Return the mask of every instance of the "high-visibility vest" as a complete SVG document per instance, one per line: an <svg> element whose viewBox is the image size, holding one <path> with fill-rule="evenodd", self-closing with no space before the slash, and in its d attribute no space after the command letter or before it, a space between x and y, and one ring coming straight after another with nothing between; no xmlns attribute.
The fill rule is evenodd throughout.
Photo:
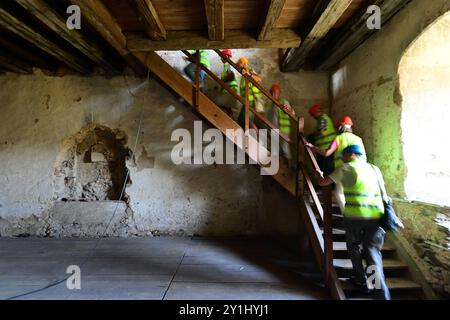
<svg viewBox="0 0 450 320"><path fill-rule="evenodd" d="M291 121L290 117L286 112L274 105L274 108L277 108L278 116L279 128L280 132L285 134L289 136L291 132ZM280 99L279 101L282 105L286 104L285 100L284 99Z"/></svg>
<svg viewBox="0 0 450 320"><path fill-rule="evenodd" d="M320 124L320 120L324 120L326 123L326 127L325 131L321 134L318 133L315 138L315 145L320 148L324 150L327 150L332 142L333 142L336 136L336 132L332 119L326 114L324 112L318 120Z"/></svg>
<svg viewBox="0 0 450 320"><path fill-rule="evenodd" d="M335 168L337 168L343 165L344 163L342 159L342 153L345 148L351 145L357 145L361 147L364 153L361 158L365 161L367 160L365 148L362 139L356 135L350 132L345 132L335 137L337 138L335 138L337 144L337 148L334 154L335 164Z"/></svg>
<svg viewBox="0 0 450 320"><path fill-rule="evenodd" d="M225 62L223 67L221 75L221 79L224 80L226 76L227 73L231 71L232 73L233 71L229 69L231 68L229 63L227 62ZM238 91L238 85L236 79L232 80L227 82L225 82L230 88L236 92ZM223 88L220 90L223 92L227 91Z"/></svg>
<svg viewBox="0 0 450 320"><path fill-rule="evenodd" d="M249 101L252 106L254 103L255 98L257 98L261 96L261 91L256 87L249 81ZM245 77L243 76L241 77L240 86L240 93L241 97L245 98Z"/></svg>
<svg viewBox="0 0 450 320"><path fill-rule="evenodd" d="M199 50L200 54L200 63L206 67L206 68L210 68L209 55L207 51L208 50ZM190 53L195 55L196 54L196 50L189 50Z"/></svg>
<svg viewBox="0 0 450 320"><path fill-rule="evenodd" d="M381 218L384 213L384 206L377 175L373 167L365 161L359 159L348 163L349 167L348 168L354 172L356 179L356 183L352 186L346 186L345 181L343 181L343 185L345 200L344 216L352 218L377 219Z"/></svg>

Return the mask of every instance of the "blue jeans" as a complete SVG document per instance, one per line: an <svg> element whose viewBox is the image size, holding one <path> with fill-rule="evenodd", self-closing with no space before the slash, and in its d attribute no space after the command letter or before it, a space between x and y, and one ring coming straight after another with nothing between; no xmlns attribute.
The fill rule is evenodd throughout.
<svg viewBox="0 0 450 320"><path fill-rule="evenodd" d="M185 74L191 79L191 81L195 83L196 81L196 64L194 63L189 63L184 69ZM201 69L200 70L200 83L202 87L204 83L205 74L205 71Z"/></svg>
<svg viewBox="0 0 450 320"><path fill-rule="evenodd" d="M381 250L384 244L385 232L380 226L379 220L375 219L359 219L345 218L346 240L348 253L352 262L354 275L356 282L361 284L365 284L367 280L366 271L363 266L362 259L364 256L371 280L374 274L375 285L376 283L375 291L380 299L390 300L390 293L385 280ZM360 247L362 243L363 250L361 254Z"/></svg>

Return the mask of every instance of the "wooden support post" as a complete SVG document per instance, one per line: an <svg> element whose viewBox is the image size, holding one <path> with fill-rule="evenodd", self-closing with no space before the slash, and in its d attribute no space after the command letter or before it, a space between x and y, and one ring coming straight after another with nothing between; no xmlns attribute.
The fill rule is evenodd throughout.
<svg viewBox="0 0 450 320"><path fill-rule="evenodd" d="M246 139L246 143L245 145L247 150L249 147L248 143L249 125L250 121L249 116L250 109L249 96L249 83L248 79L245 79L245 108L244 112L245 110L244 116L245 114L245 129L244 127Z"/></svg>
<svg viewBox="0 0 450 320"><path fill-rule="evenodd" d="M286 0L270 0L268 3L268 7L266 16L263 24L258 36L258 40L271 40L272 37L272 33L276 26L276 24L281 14L283 8L285 4Z"/></svg>
<svg viewBox="0 0 450 320"><path fill-rule="evenodd" d="M196 50L196 57L195 55L196 61L196 72L195 91L195 99L194 97L195 108L198 108L199 106L199 102L200 84L200 73L201 69L200 58L200 50Z"/></svg>
<svg viewBox="0 0 450 320"><path fill-rule="evenodd" d="M331 289L332 281L331 277L333 269L333 246L332 223L332 191L331 186L324 188L325 203L324 204L324 213L323 217L324 219L323 223L324 227L324 254L325 276L325 282L327 289Z"/></svg>
<svg viewBox="0 0 450 320"><path fill-rule="evenodd" d="M225 37L224 20L224 0L204 0L204 4L207 18L208 26L208 32L209 40L214 41L223 41Z"/></svg>
<svg viewBox="0 0 450 320"><path fill-rule="evenodd" d="M138 10L138 12L143 18L147 26L147 30L146 31L150 39L157 41L160 40L166 40L167 38L166 32L165 28L161 22L158 14L151 0L134 0L135 4Z"/></svg>

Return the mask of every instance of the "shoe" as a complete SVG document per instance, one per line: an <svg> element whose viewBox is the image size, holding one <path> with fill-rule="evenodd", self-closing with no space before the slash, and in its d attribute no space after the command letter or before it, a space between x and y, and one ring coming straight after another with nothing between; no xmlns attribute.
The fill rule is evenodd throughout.
<svg viewBox="0 0 450 320"><path fill-rule="evenodd" d="M352 277L347 281L357 288L363 293L366 294L370 294L371 292L371 291L368 287L366 283L357 282L355 278Z"/></svg>

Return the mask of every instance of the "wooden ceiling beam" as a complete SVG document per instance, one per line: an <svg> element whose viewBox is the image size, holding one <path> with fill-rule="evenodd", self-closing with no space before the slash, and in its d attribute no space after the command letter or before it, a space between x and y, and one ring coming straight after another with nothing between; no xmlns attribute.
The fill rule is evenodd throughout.
<svg viewBox="0 0 450 320"><path fill-rule="evenodd" d="M241 30L225 30L225 41L211 41L200 32L192 31L179 31L167 32L167 41L152 41L146 37L141 33L135 33L131 32L126 34L128 41L128 47L131 52L144 51L174 50L197 49L223 49L228 48L232 49L245 48L285 48L298 47L301 41L299 36L294 30L288 29L276 29L272 31L274 36L272 40L263 41L259 41L249 32Z"/></svg>
<svg viewBox="0 0 450 320"><path fill-rule="evenodd" d="M15 41L8 38L2 33L0 33L0 47L6 48L7 50L33 65L38 67L42 69L53 70L58 69L47 60L52 60L48 56L41 53L37 53L37 50L32 50L24 48Z"/></svg>
<svg viewBox="0 0 450 320"><path fill-rule="evenodd" d="M273 36L272 32L275 27L278 20L281 14L283 8L285 4L286 0L269 0L269 4L265 18L258 36L258 40L271 40Z"/></svg>
<svg viewBox="0 0 450 320"><path fill-rule="evenodd" d="M373 34L378 31L367 28L367 20L369 16L364 9L363 14L355 18L347 24L345 28L333 39L333 45L327 48L325 57L321 57L320 61L315 61L315 65L321 70L328 70L345 58ZM390 19L408 4L412 0L377 0L372 4L379 6L381 10L381 19L382 25L386 24Z"/></svg>
<svg viewBox="0 0 450 320"><path fill-rule="evenodd" d="M78 5L81 10L82 17L87 20L90 25L101 35L103 39L117 51L135 72L141 75L145 75L145 68L134 55L131 54L127 48L127 40L122 32L122 29L108 10L100 0L70 0L74 5Z"/></svg>
<svg viewBox="0 0 450 320"><path fill-rule="evenodd" d="M135 0L135 4L139 14L142 16L146 23L147 27L147 33L152 40L166 40L166 32L165 28L161 22L157 12L151 0Z"/></svg>
<svg viewBox="0 0 450 320"><path fill-rule="evenodd" d="M204 4L205 8L208 25L208 32L209 40L214 41L223 41L225 38L224 13L224 0L204 0Z"/></svg>
<svg viewBox="0 0 450 320"><path fill-rule="evenodd" d="M312 20L300 47L295 49L291 49L285 57L282 63L282 71L298 71L306 61L308 55L317 43L326 36L331 29L346 11L352 2L354 0L322 0L317 4Z"/></svg>
<svg viewBox="0 0 450 320"><path fill-rule="evenodd" d="M82 18L87 20L89 23L119 54L123 56L127 54L126 45L126 39L120 27L114 18L103 4L102 1L96 0L71 0L72 4L80 6Z"/></svg>
<svg viewBox="0 0 450 320"><path fill-rule="evenodd" d="M19 20L2 8L0 8L0 25L6 29L38 47L42 50L61 61L71 68L81 73L87 73L89 69L83 60L69 51L58 46L39 33L35 31L25 23Z"/></svg>
<svg viewBox="0 0 450 320"><path fill-rule="evenodd" d="M76 48L87 57L104 69L114 73L119 73L120 71L114 64L109 62L107 56L99 46L86 37L77 30L69 30L66 25L66 21L60 17L58 13L43 0L17 0L17 2L39 20L56 33Z"/></svg>
<svg viewBox="0 0 450 320"><path fill-rule="evenodd" d="M28 74L32 72L32 68L29 64L14 56L4 50L0 48L0 67L7 70L18 73L27 74Z"/></svg>

